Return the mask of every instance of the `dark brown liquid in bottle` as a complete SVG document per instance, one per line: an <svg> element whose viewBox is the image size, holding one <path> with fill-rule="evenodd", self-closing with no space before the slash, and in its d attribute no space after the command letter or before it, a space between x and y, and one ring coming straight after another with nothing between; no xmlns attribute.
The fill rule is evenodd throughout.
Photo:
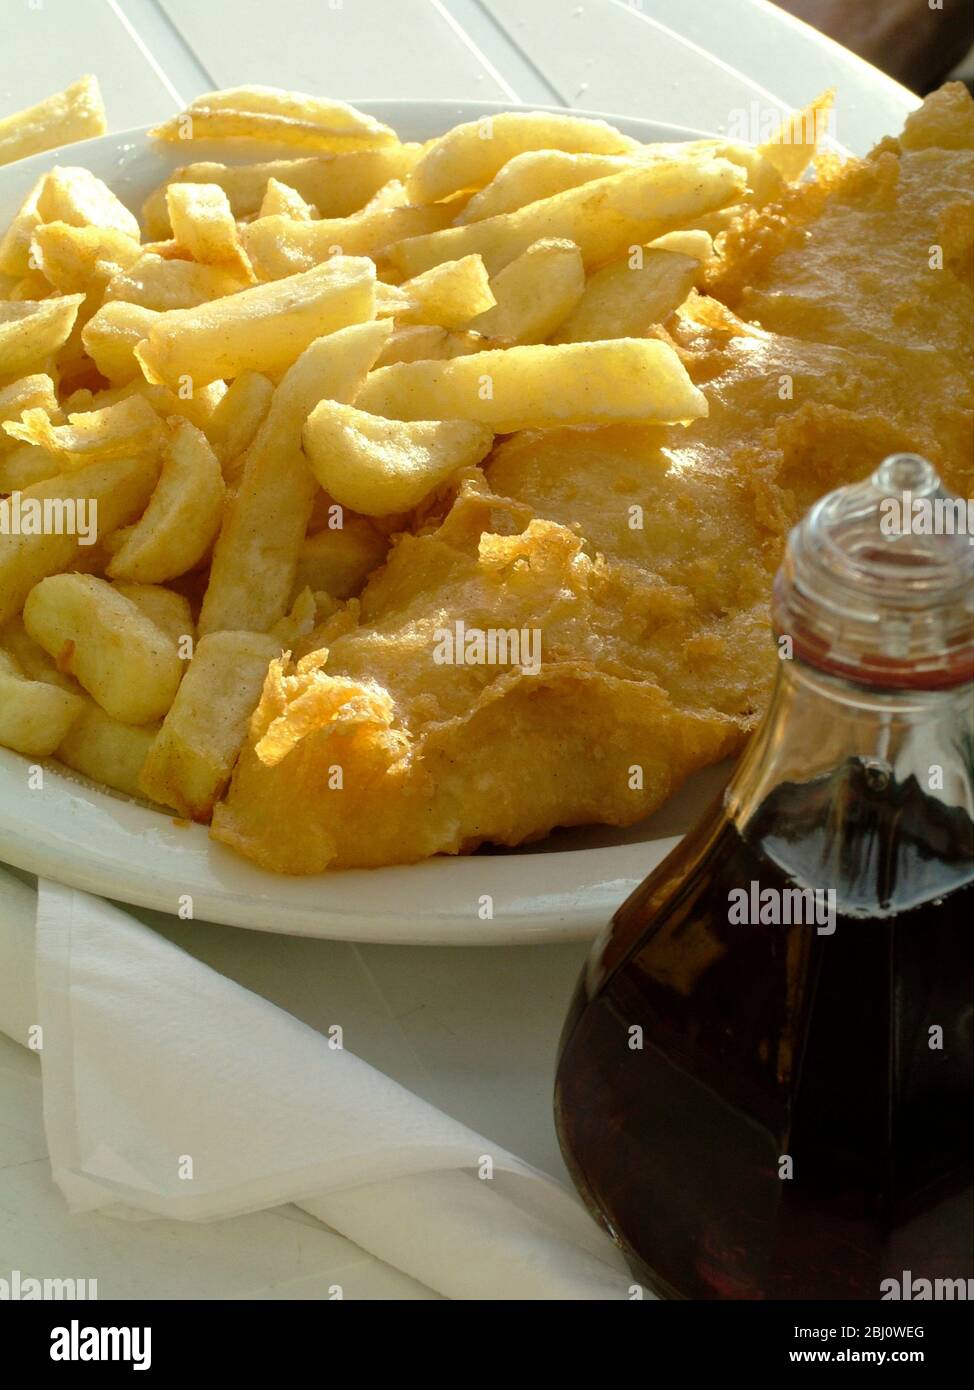
<svg viewBox="0 0 974 1390"><path fill-rule="evenodd" d="M972 822L966 813L928 797L914 780L875 791L868 767L854 758L825 779L777 787L741 836L719 806L619 911L603 958L581 982L563 1035L555 1100L560 1142L577 1185L622 1245L641 1280L664 1295L693 1298L880 1298L885 1278L969 1279L972 1275L971 1132L972 1042ZM833 934L820 934L815 925L731 924L728 894L754 882L761 889L836 884L839 905ZM792 1159L793 1176L779 1176L782 1156Z"/></svg>

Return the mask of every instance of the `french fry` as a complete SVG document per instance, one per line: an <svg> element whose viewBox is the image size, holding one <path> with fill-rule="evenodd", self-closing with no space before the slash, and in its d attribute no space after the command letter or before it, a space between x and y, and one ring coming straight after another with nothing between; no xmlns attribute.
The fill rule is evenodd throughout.
<svg viewBox="0 0 974 1390"><path fill-rule="evenodd" d="M689 165L716 158L725 159L736 164L744 171L746 178L743 199L752 206L759 206L770 197L780 195L784 182L780 174L760 150L747 142L716 137L706 137L692 141L656 142L643 145L622 163L643 164L650 162L679 160Z"/></svg>
<svg viewBox="0 0 974 1390"><path fill-rule="evenodd" d="M200 428L207 428L214 412L227 393L226 383L219 380L197 389L190 394L179 395L164 386L149 384L139 378L122 385L97 392L86 392L88 409L103 409L136 396L146 400L163 420L173 415L181 415ZM75 398L80 402L83 398L79 391L63 403L67 410Z"/></svg>
<svg viewBox="0 0 974 1390"><path fill-rule="evenodd" d="M410 194L415 201L438 201L461 188L481 189L515 156L530 150L559 150L572 153L625 154L637 148L637 143L602 121L542 112L510 112L484 117L479 120L458 125L429 145L415 165L409 179Z"/></svg>
<svg viewBox="0 0 974 1390"><path fill-rule="evenodd" d="M115 300L128 302L159 312L193 307L241 290L251 283L220 267L176 259L167 259L152 252L144 252L127 268L119 271L109 280L104 292L105 303Z"/></svg>
<svg viewBox="0 0 974 1390"><path fill-rule="evenodd" d="M266 191L257 214L258 218L274 215L282 215L298 221L311 221L317 216L317 210L302 197L295 188L272 177L268 179Z"/></svg>
<svg viewBox="0 0 974 1390"><path fill-rule="evenodd" d="M95 528L97 540L134 520L144 510L158 477L159 463L151 457L142 456L130 459L101 460L26 487L20 496L0 505L0 625L21 611L28 594L40 580L76 565L80 555L94 547L81 545L82 520ZM25 533L23 527L28 518L32 528ZM9 510L9 524L5 524L5 512Z"/></svg>
<svg viewBox="0 0 974 1390"><path fill-rule="evenodd" d="M23 624L22 616L18 615L0 628L0 649L13 657L19 668L29 680L44 682L57 686L61 689L81 696L81 688L72 677L59 670L55 661L27 632Z"/></svg>
<svg viewBox="0 0 974 1390"><path fill-rule="evenodd" d="M84 295L67 295L42 301L0 302L0 380L29 372L62 347L69 337L84 299Z"/></svg>
<svg viewBox="0 0 974 1390"><path fill-rule="evenodd" d="M144 584L158 584L188 572L206 557L215 539L222 520L226 489L220 465L204 434L186 420L175 417L169 422L169 435L163 447L163 462L159 481L145 511L106 570L111 578L132 580Z"/></svg>
<svg viewBox="0 0 974 1390"><path fill-rule="evenodd" d="M191 654L192 645L195 640L195 626L189 601L186 596L162 585L116 579L111 581L112 588L129 600L173 642L182 659L189 660L189 655L184 657L184 650Z"/></svg>
<svg viewBox="0 0 974 1390"><path fill-rule="evenodd" d="M215 411L228 393L229 387L223 380L218 379L204 386L195 388L190 396L173 393L168 387L142 385L141 391L163 418L179 414L205 432Z"/></svg>
<svg viewBox="0 0 974 1390"><path fill-rule="evenodd" d="M377 280L376 287L376 318L393 318L405 312L411 307L409 298L398 286Z"/></svg>
<svg viewBox="0 0 974 1390"><path fill-rule="evenodd" d="M26 409L42 409L52 416L60 414L52 378L47 373L36 373L21 378L7 386L0 388L0 425L9 420L18 420ZM0 429L0 456L6 449L14 448L14 441Z"/></svg>
<svg viewBox="0 0 974 1390"><path fill-rule="evenodd" d="M463 211L455 218L455 225L464 225L497 215L512 212L525 205L629 168L641 158L638 151L628 155L596 154L574 154L555 149L529 150L514 157L501 167L488 185L472 196Z"/></svg>
<svg viewBox="0 0 974 1390"><path fill-rule="evenodd" d="M810 163L822 138L827 132L835 95L834 89L828 89L805 108L792 113L766 143L760 146L757 153L775 168L786 182L797 181Z"/></svg>
<svg viewBox="0 0 974 1390"><path fill-rule="evenodd" d="M410 202L404 183L400 180L391 180L379 188L361 211L363 213L381 212L409 206Z"/></svg>
<svg viewBox="0 0 974 1390"><path fill-rule="evenodd" d="M224 468L224 477L229 480L229 470L252 443L260 426L266 418L274 391L274 386L268 378L257 372L246 371L237 376L210 418L205 431L210 444Z"/></svg>
<svg viewBox="0 0 974 1390"><path fill-rule="evenodd" d="M689 142L661 142L644 146L637 159L641 162L676 159L691 163L707 159L725 159L739 166L744 172L746 181L742 194L742 204L759 207L783 191L784 181L778 171L760 150L745 142L712 137Z"/></svg>
<svg viewBox="0 0 974 1390"><path fill-rule="evenodd" d="M186 184L172 183L167 187L167 206L175 240L199 264L217 267L246 282L254 282L256 278L243 248L227 195L218 185L193 183Z"/></svg>
<svg viewBox="0 0 974 1390"><path fill-rule="evenodd" d="M84 348L101 374L119 387L141 377L141 369L134 353L139 343L146 339L153 325L160 316L154 311L136 304L118 300L103 304L89 320L82 331L81 337Z"/></svg>
<svg viewBox="0 0 974 1390"><path fill-rule="evenodd" d="M24 607L24 624L30 636L54 657L62 670L74 676L110 717L129 724L146 724L163 717L173 702L183 671L175 645L139 608L105 581L91 575L57 574L44 579L31 590Z"/></svg>
<svg viewBox="0 0 974 1390"><path fill-rule="evenodd" d="M400 285L397 290L407 303L395 316L404 323L432 324L450 329L464 328L474 318L493 308L496 302L480 255L470 255L455 261L444 262Z"/></svg>
<svg viewBox="0 0 974 1390"><path fill-rule="evenodd" d="M55 400L56 410L60 417L70 413L82 413L94 408L94 403L96 392L89 387L77 387L64 397L60 406ZM107 393L119 393L125 388L106 388ZM107 401L99 404L111 404L115 401Z"/></svg>
<svg viewBox="0 0 974 1390"><path fill-rule="evenodd" d="M345 218L300 222L283 216L263 217L242 227L241 239L257 275L261 280L274 280L307 270L338 255L375 257L389 243L449 227L454 213L449 205L416 206L400 203L371 205Z"/></svg>
<svg viewBox="0 0 974 1390"><path fill-rule="evenodd" d="M394 363L427 359L440 360L476 352L497 344L473 331L452 331L432 325L407 325L393 330L375 363L376 367L390 365Z"/></svg>
<svg viewBox="0 0 974 1390"><path fill-rule="evenodd" d="M183 112L151 130L150 135L164 142L240 138L267 141L310 149L343 151L357 149L371 149L398 143L398 138L393 130L344 102L323 99L266 86L250 85L208 93L196 98Z"/></svg>
<svg viewBox="0 0 974 1390"><path fill-rule="evenodd" d="M722 140L714 142L711 148L712 157L727 159L739 165L746 173L747 182L741 202L759 209L772 199L780 196L784 188L784 181L781 174L772 161L766 158L762 152L747 144Z"/></svg>
<svg viewBox="0 0 974 1390"><path fill-rule="evenodd" d="M384 516L411 510L459 469L477 464L488 454L494 440L490 428L465 420L414 421L406 422L381 418L344 404L326 400L319 403L306 422L303 433L304 449L314 474L325 491L340 504L366 516Z"/></svg>
<svg viewBox="0 0 974 1390"><path fill-rule="evenodd" d="M144 253L156 255L166 260L180 260L185 258L185 249L171 236L166 239L154 241L143 241L142 248Z"/></svg>
<svg viewBox="0 0 974 1390"><path fill-rule="evenodd" d="M0 495L21 492L46 479L54 477L63 472L66 466L64 458L51 453L45 449L31 445L21 445L0 454Z"/></svg>
<svg viewBox="0 0 974 1390"><path fill-rule="evenodd" d="M621 422L676 423L707 415L706 398L692 383L674 349L659 341L622 338L607 342L528 346L489 351L448 361L401 363L372 372L355 402L360 409L390 418L405 420L462 419L488 424L498 434L521 429Z"/></svg>
<svg viewBox="0 0 974 1390"><path fill-rule="evenodd" d="M694 229L679 230L666 233L649 243L649 250L666 250L690 257L701 263L708 261L714 254L713 238L704 230L698 228Z"/></svg>
<svg viewBox="0 0 974 1390"><path fill-rule="evenodd" d="M702 272L699 260L672 251L637 247L638 254L618 259L598 270L590 277L578 304L553 337L555 343L570 343L643 336L654 324L660 323L684 301Z"/></svg>
<svg viewBox="0 0 974 1390"><path fill-rule="evenodd" d="M141 238L137 220L104 182L85 168L70 166L55 166L48 172L40 188L37 200L37 211L42 222L64 222L77 227L92 226L117 230L138 242Z"/></svg>
<svg viewBox="0 0 974 1390"><path fill-rule="evenodd" d="M33 234L43 220L38 209L38 201L48 174L43 174L38 178L0 240L0 274L18 278L25 276L31 271L30 247Z"/></svg>
<svg viewBox="0 0 974 1390"><path fill-rule="evenodd" d="M50 283L44 275L38 270L32 270L12 286L6 298L18 302L28 300L40 301L52 296L52 288Z"/></svg>
<svg viewBox="0 0 974 1390"><path fill-rule="evenodd" d="M140 774L161 726L156 722L140 725L128 724L111 717L94 700L82 696L82 710L56 751L57 760L93 781L135 798L145 795L139 783Z"/></svg>
<svg viewBox="0 0 974 1390"><path fill-rule="evenodd" d="M324 218L341 218L360 210L385 183L405 177L417 159L421 148L418 144L392 144L381 149L319 155L231 166L214 162L199 162L177 168L147 199L141 212L147 238L160 241L173 235L166 202L166 189L169 183L201 182L220 185L228 196L234 217L239 221L259 214L269 181L277 181L291 188Z"/></svg>
<svg viewBox="0 0 974 1390"><path fill-rule="evenodd" d="M6 650L0 650L0 744L28 757L43 758L53 754L83 709L80 697L54 685L31 679L23 673L15 659Z"/></svg>
<svg viewBox="0 0 974 1390"><path fill-rule="evenodd" d="M65 222L42 223L35 231L31 243L31 257L51 286L62 294L81 293L101 294L111 278L133 264L141 254L139 243L125 233L113 228L72 226Z"/></svg>
<svg viewBox="0 0 974 1390"><path fill-rule="evenodd" d="M522 344L536 343L547 339L575 308L585 289L585 273L580 251L574 242L550 239L537 242L503 268L489 283L497 304L470 321L470 328L487 336Z"/></svg>
<svg viewBox="0 0 974 1390"><path fill-rule="evenodd" d="M0 119L0 166L48 150L104 134L107 129L105 111L97 79L91 75L86 75L64 89L30 107Z"/></svg>
<svg viewBox="0 0 974 1390"><path fill-rule="evenodd" d="M259 699L270 662L280 654L280 642L258 633L222 631L202 637L174 702L151 749L141 775L140 784L144 794L175 807L186 818L207 820L227 785L247 731L249 719Z"/></svg>
<svg viewBox="0 0 974 1390"><path fill-rule="evenodd" d="M195 387L220 378L231 378L246 370L275 373L285 370L314 339L373 317L375 298L375 267L369 259L340 256L309 271L189 309L172 311L154 319L146 339L135 351L147 380L177 386L181 377L190 379Z"/></svg>
<svg viewBox="0 0 974 1390"><path fill-rule="evenodd" d="M132 396L116 404L97 410L69 415L67 424L55 425L46 411L35 408L24 412L21 422L8 422L3 425L4 432L22 442L38 446L63 459L63 467L95 457L126 457L159 449L164 432L159 417L144 397Z"/></svg>
<svg viewBox="0 0 974 1390"><path fill-rule="evenodd" d="M247 453L239 488L228 504L214 552L209 583L199 621L201 635L223 630L267 632L287 611L301 547L310 518L316 485L301 448L301 432L308 415L320 399L350 399L359 389L389 333L388 322L374 321L345 329L314 341L288 370L274 393L269 412Z"/></svg>
<svg viewBox="0 0 974 1390"><path fill-rule="evenodd" d="M297 596L306 588L317 594L324 593L337 600L345 599L359 592L368 577L385 559L390 540L364 517L345 515L341 528L326 528L306 538L300 549L293 593Z"/></svg>
<svg viewBox="0 0 974 1390"><path fill-rule="evenodd" d="M391 262L410 277L441 261L479 252L491 276L538 240L551 238L571 240L577 244L588 269L624 252L631 245L638 244L732 201L746 186L746 175L740 167L726 160L704 158L695 163L679 160L650 160L624 172L593 181L503 215L401 241L386 249Z"/></svg>

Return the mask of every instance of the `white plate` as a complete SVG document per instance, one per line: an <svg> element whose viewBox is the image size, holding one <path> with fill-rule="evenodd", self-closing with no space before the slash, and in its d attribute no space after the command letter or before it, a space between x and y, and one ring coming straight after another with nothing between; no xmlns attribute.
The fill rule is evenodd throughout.
<svg viewBox="0 0 974 1390"><path fill-rule="evenodd" d="M322 938L417 944L514 944L591 938L635 885L672 849L726 776L726 766L696 776L661 812L626 832L605 828L557 833L532 849L441 858L412 866L337 872L296 879L268 874L211 840L203 826L176 826L166 815L100 789L49 763L45 766L42 790L28 790L28 760L0 749L0 859L15 866L121 902L176 913L191 899L195 918L236 926ZM295 153L263 146L227 153L227 145L155 146L140 129L81 143L0 168L0 225L5 226L37 177L54 163L80 164L102 177L136 213L148 192L178 164L210 158L232 163ZM408 139L425 140L457 123L510 108L500 103L394 101L358 103ZM623 131L643 141L697 139L699 131L608 116ZM493 898L493 918L481 921L477 906L485 893Z"/></svg>

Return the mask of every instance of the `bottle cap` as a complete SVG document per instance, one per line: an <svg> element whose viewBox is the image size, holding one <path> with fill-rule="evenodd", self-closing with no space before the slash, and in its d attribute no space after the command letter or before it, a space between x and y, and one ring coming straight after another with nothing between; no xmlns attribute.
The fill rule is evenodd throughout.
<svg viewBox="0 0 974 1390"><path fill-rule="evenodd" d="M832 492L820 500L792 531L774 586L773 617L776 633L792 637L794 657L823 671L860 684L889 689L943 689L974 679L974 503L947 493L931 463L916 454L891 454L867 480Z"/></svg>

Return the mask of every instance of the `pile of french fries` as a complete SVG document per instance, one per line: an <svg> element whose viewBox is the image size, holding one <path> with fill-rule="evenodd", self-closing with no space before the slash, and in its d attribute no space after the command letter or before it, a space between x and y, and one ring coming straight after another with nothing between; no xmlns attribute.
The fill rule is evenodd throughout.
<svg viewBox="0 0 974 1390"><path fill-rule="evenodd" d="M788 140L759 149L720 140L643 146L601 121L549 113L497 112L419 146L346 104L254 87L207 94L151 133L158 142L186 145L187 160L134 213L86 168L60 164L42 173L0 241L0 743L32 759L51 757L104 785L204 822L226 789L270 662L356 594L415 512L489 454L496 435L528 428L632 422L690 422L707 408L672 347L652 330L689 296L731 219L775 196L814 151ZM0 163L105 130L97 84L91 78L0 124ZM225 141L226 162L191 162L195 141ZM240 141L265 141L267 159L241 164ZM67 524L83 514L94 520L87 536Z"/></svg>

